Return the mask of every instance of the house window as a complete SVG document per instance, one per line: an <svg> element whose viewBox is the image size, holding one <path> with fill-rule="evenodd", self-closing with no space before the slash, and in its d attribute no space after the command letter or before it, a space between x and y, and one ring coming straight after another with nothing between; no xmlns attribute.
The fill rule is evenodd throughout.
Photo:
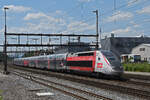
<svg viewBox="0 0 150 100"><path fill-rule="evenodd" d="M147 61L147 58L144 58L144 61Z"/></svg>
<svg viewBox="0 0 150 100"><path fill-rule="evenodd" d="M145 51L145 48L141 48L138 50L142 51Z"/></svg>

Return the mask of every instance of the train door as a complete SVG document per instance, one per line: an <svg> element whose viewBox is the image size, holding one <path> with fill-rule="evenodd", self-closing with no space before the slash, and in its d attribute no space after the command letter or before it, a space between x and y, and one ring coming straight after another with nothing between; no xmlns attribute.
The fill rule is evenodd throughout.
<svg viewBox="0 0 150 100"><path fill-rule="evenodd" d="M56 68L57 70L61 70L64 69L65 66L66 54L57 54L56 57Z"/></svg>
<svg viewBox="0 0 150 100"><path fill-rule="evenodd" d="M54 53L53 55L51 55L48 57L49 61L49 63L50 69L55 70L56 70L56 58Z"/></svg>

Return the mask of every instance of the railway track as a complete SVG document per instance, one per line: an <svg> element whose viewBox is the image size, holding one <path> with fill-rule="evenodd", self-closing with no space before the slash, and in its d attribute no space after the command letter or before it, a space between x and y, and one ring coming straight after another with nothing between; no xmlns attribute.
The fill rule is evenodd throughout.
<svg viewBox="0 0 150 100"><path fill-rule="evenodd" d="M131 84L140 85L148 85L146 86L150 88L148 84L149 83L135 82L131 81L131 80L124 83L124 82L117 83L119 84L117 85L113 84L109 84L112 82L116 82L118 81L104 80L106 81L91 78L85 77L81 77L74 75L60 73L56 73L47 71L38 70L26 68L14 67L21 70L23 70L28 71L33 73L40 74L53 77L57 77L58 78L67 80L75 82L81 83L92 86L103 89L108 90L114 91L126 94L135 96L141 98L143 98L149 100L150 98L150 91L146 91L143 89L144 90L140 89L137 89L129 87L127 87L125 86ZM124 84L124 86L119 85L120 84Z"/></svg>
<svg viewBox="0 0 150 100"><path fill-rule="evenodd" d="M111 99L100 95L90 92L86 91L72 87L62 84L58 83L45 79L32 75L30 75L28 74L15 71L12 71L14 72L10 72L12 73L19 76L24 78L35 82L48 87L50 88L54 88L53 89L64 93L71 96L81 100L89 100L89 98L86 98L82 96L76 94L75 92L77 92L81 94L87 95L86 97L90 96L91 97L102 100L113 100ZM65 91L67 90L65 89L70 90L75 91L73 92ZM62 88L57 88L60 87Z"/></svg>
<svg viewBox="0 0 150 100"><path fill-rule="evenodd" d="M51 76L60 77L60 75L62 79L64 75L70 77L71 77L70 73L69 75L67 74L59 73L55 72L57 73L53 72L47 71L44 70L44 71L40 69L37 69L35 72L33 68L26 68L14 66L12 66L18 69L26 70L27 71L34 72L38 74L43 74L44 75ZM114 83L116 82L120 84L125 84L123 85L128 84L142 86L149 88L150 88L150 81L148 82L143 82L143 80L134 79L130 79L126 81L121 81L117 80L113 81L115 80L102 80L107 82L109 82L107 81ZM99 79L91 78L88 77L88 79L90 79L91 81L91 79L95 81L95 82L99 82ZM80 76L83 77L85 76ZM75 76L77 76L76 74Z"/></svg>
<svg viewBox="0 0 150 100"><path fill-rule="evenodd" d="M141 80L143 81L136 79L130 79L130 80L126 82L129 84L133 84L140 85L144 86L149 87L150 90L150 80L149 82L146 80ZM142 82L145 81L147 82Z"/></svg>
<svg viewBox="0 0 150 100"><path fill-rule="evenodd" d="M150 77L147 75L138 75L128 74L124 74L124 77L135 79L142 80L149 80L150 82Z"/></svg>
<svg viewBox="0 0 150 100"><path fill-rule="evenodd" d="M117 80L113 81L115 80L104 80L102 81L108 82L108 81L112 83L115 83L116 82L120 84L125 84L123 85L129 84L134 85L143 86L147 88L150 88L150 81L148 82L143 82L143 80L134 79L130 79L126 81L121 81ZM22 71L23 70L34 72L38 74L42 74L41 73L44 75L48 75L49 76L51 75L54 76L51 74L55 74L53 75L57 77L63 76L64 76L64 75L69 77L72 75L65 74L67 75L60 73L55 73L47 71L44 71L39 69L36 71L33 70L29 68L25 69L23 67ZM99 82L99 79L91 78L88 77L88 79L90 79L91 81L91 79L95 81L95 82ZM21 69L22 67L21 68L16 66L15 68L16 68L19 69L17 68ZM83 77L85 76L80 76Z"/></svg>

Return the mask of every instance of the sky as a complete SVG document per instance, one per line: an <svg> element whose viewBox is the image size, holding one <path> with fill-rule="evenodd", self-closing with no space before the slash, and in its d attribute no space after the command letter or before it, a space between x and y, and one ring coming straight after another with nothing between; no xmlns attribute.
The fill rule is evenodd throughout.
<svg viewBox="0 0 150 100"><path fill-rule="evenodd" d="M130 37L142 35L150 36L149 30L150 22L150 0L0 0L0 44L3 44L4 37L4 12L3 8L8 6L7 15L7 32L18 33L22 32L23 33L42 33L47 34L47 33L51 34L54 33L73 34L71 33L78 34L96 34L96 18L95 13L91 12L97 9L99 12L99 29L101 28L102 37L108 36L112 33L114 33L116 37L117 36L126 37ZM10 39L9 38L8 42L16 42L16 40ZM24 36L21 40L25 40ZM46 38L44 42L48 41ZM12 37L7 37L10 38Z"/></svg>

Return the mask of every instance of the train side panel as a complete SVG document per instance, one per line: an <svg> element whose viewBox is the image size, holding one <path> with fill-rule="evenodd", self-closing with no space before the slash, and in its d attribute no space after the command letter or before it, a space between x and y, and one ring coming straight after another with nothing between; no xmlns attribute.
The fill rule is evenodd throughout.
<svg viewBox="0 0 150 100"><path fill-rule="evenodd" d="M70 55L72 56L67 57L67 65L69 68L69 70L84 71L88 72L86 71L93 72L94 70L94 61L95 57L94 56L94 52L84 52L82 53L77 53L74 55Z"/></svg>

